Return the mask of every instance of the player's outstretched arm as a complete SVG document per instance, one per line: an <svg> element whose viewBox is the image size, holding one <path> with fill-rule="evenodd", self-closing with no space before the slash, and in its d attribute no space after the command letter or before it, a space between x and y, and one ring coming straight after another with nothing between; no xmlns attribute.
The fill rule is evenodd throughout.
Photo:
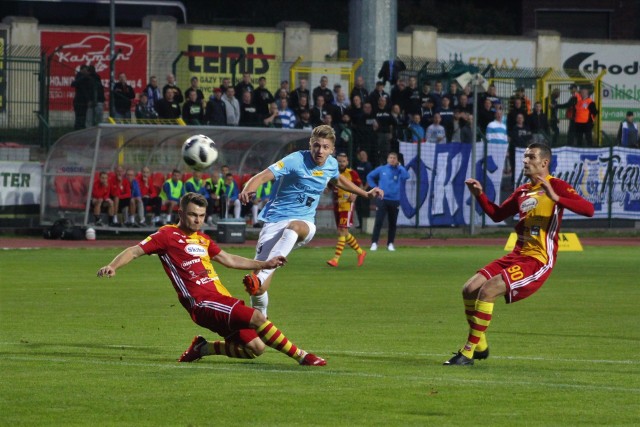
<svg viewBox="0 0 640 427"><path fill-rule="evenodd" d="M482 194L483 190L481 183L477 180L472 178L468 178L470 179L465 180L465 184L466 184L471 194L476 198Z"/></svg>
<svg viewBox="0 0 640 427"><path fill-rule="evenodd" d="M514 193L510 196L499 206L488 199L483 191L481 183L478 180L471 178L464 181L470 192L477 200L479 205L488 216L495 222L499 222L511 216L515 215L518 211L518 207L516 193Z"/></svg>
<svg viewBox="0 0 640 427"><path fill-rule="evenodd" d="M549 182L543 177L538 176L534 179L540 184L547 194L547 196L559 205L577 214L589 217L592 217L594 213L594 208L593 204L582 197L567 183L559 179L553 179Z"/></svg>
<svg viewBox="0 0 640 427"><path fill-rule="evenodd" d="M245 270L251 270L272 269L286 265L287 259L283 256L276 256L266 261L262 261L251 259L228 253L222 250L212 259L224 266L230 268Z"/></svg>
<svg viewBox="0 0 640 427"><path fill-rule="evenodd" d="M368 191L363 190L362 188L356 185L350 180L347 179L340 175L337 180L333 180L333 184L342 189L349 192L365 198L373 198L377 197L382 198L384 195L384 191L376 187L373 188Z"/></svg>
<svg viewBox="0 0 640 427"><path fill-rule="evenodd" d="M264 169L263 171L257 174L248 180L238 197L242 204L246 204L250 202L252 197L254 197L256 193L259 186L272 180L276 178L269 169Z"/></svg>
<svg viewBox="0 0 640 427"><path fill-rule="evenodd" d="M145 253L139 246L135 245L128 248L124 250L119 254L107 265L100 268L97 273L97 277L105 277L109 278L115 276L116 270L132 261Z"/></svg>

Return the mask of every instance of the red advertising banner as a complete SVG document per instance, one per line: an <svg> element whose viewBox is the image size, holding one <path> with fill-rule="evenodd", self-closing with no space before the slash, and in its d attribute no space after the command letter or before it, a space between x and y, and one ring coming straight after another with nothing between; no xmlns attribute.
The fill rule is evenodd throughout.
<svg viewBox="0 0 640 427"><path fill-rule="evenodd" d="M101 78L105 91L105 109L108 109L109 95L110 42L109 33L49 31L41 31L40 36L42 49L51 57L50 78L50 110L61 111L73 110L73 100L75 93L72 83L78 70L81 65L93 65ZM115 63L116 82L120 73L125 72L129 84L133 87L136 93L140 93L147 84L148 44L147 34L116 33L115 38L115 49L117 56Z"/></svg>

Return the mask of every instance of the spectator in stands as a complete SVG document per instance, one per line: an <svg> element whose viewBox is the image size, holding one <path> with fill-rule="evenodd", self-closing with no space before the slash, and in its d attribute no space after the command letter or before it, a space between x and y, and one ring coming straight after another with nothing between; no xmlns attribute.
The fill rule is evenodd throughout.
<svg viewBox="0 0 640 427"><path fill-rule="evenodd" d="M377 155L377 159L385 159L390 151L390 146L392 127L392 123L391 110L388 104L388 98L380 97L378 100L378 104L374 110L374 114L378 127L376 130L377 139L376 143Z"/></svg>
<svg viewBox="0 0 640 427"><path fill-rule="evenodd" d="M460 90L456 81L452 80L449 84L449 89L447 93L443 96L449 99L449 104L451 108L456 108L459 104L459 96L462 92Z"/></svg>
<svg viewBox="0 0 640 427"><path fill-rule="evenodd" d="M436 110L439 114L441 119L441 124L445 129L446 137L446 141L451 141L451 138L453 131L454 109L450 107L450 98L447 96L443 96L441 100L441 104L440 108Z"/></svg>
<svg viewBox="0 0 640 427"><path fill-rule="evenodd" d="M231 86L227 88L226 94L222 98L223 103L224 101L227 119L226 120L228 126L238 126L240 119L240 105L238 101L235 97L235 89Z"/></svg>
<svg viewBox="0 0 640 427"><path fill-rule="evenodd" d="M549 127L552 135L551 146L555 147L557 144L560 131L559 129L558 108L558 100L560 95L560 91L558 88L554 88L547 99L546 103L549 119Z"/></svg>
<svg viewBox="0 0 640 427"><path fill-rule="evenodd" d="M427 129L433 122L433 118L436 111L434 107L434 101L431 97L427 97L423 105L420 113L421 117L421 124L423 128Z"/></svg>
<svg viewBox="0 0 640 427"><path fill-rule="evenodd" d="M433 101L434 108L436 105L435 99L431 97L431 86L429 82L425 81L422 86L422 88L420 94L420 106L424 106L427 100L430 99Z"/></svg>
<svg viewBox="0 0 640 427"><path fill-rule="evenodd" d="M311 122L313 123L314 127L323 124L324 117L330 113L325 103L325 98L323 95L319 95L315 100L314 106L311 110Z"/></svg>
<svg viewBox="0 0 640 427"><path fill-rule="evenodd" d="M634 123L634 115L633 111L628 111L625 116L625 120L620 123L617 135L617 141L618 145L625 147L632 147L637 148L639 145L639 136L638 127L636 123Z"/></svg>
<svg viewBox="0 0 640 427"><path fill-rule="evenodd" d="M300 103L300 99L304 96L307 100L307 104L306 108L309 108L310 106L308 102L310 97L310 92L307 86L307 79L302 78L300 81L300 86L290 93L290 105L292 109L296 110L302 107Z"/></svg>
<svg viewBox="0 0 640 427"><path fill-rule="evenodd" d="M340 83L336 83L335 85L334 83L333 96L334 100L332 104L337 107L340 103L341 104L346 107L350 106L350 102L347 98L344 92ZM338 99L340 96L341 100L339 101Z"/></svg>
<svg viewBox="0 0 640 427"><path fill-rule="evenodd" d="M391 105L398 105L401 111L405 111L408 97L407 92L406 81L403 79L398 79L397 84L391 89L390 94L390 101Z"/></svg>
<svg viewBox="0 0 640 427"><path fill-rule="evenodd" d="M105 100L104 87L101 79L93 65L88 65L88 74L93 83L91 95L87 110L86 127L92 127L102 122L104 110L104 104Z"/></svg>
<svg viewBox="0 0 640 427"><path fill-rule="evenodd" d="M310 112L310 107L308 102L309 100L306 96L302 95L298 98L298 105L295 109L291 106L292 97L290 97L290 105L289 103L290 108L294 109L294 111L299 119L301 118L301 113L306 110L306 111Z"/></svg>
<svg viewBox="0 0 640 427"><path fill-rule="evenodd" d="M336 148L333 152L353 152L354 139L353 132L351 125L351 120L349 115L345 113L339 122L334 126L336 135ZM338 150L338 146L342 147Z"/></svg>
<svg viewBox="0 0 640 427"><path fill-rule="evenodd" d="M351 119L352 124L359 122L363 114L362 105L362 100L359 95L352 96L352 102L348 111L347 112Z"/></svg>
<svg viewBox="0 0 640 427"><path fill-rule="evenodd" d="M507 128L503 123L503 110L501 106L497 106L494 113L494 120L489 123L486 127L486 133L485 131L486 138L488 143L493 143L508 144ZM485 101L486 102L491 103L490 99Z"/></svg>
<svg viewBox="0 0 640 427"><path fill-rule="evenodd" d="M368 160L368 156L366 150L359 150L357 154L357 159L355 163L354 168L358 174L363 184L363 189L368 190L368 185L366 179L369 173L373 170L373 166ZM357 197L355 204L355 208L358 219L358 228L362 231L364 218L370 217L370 200L362 197Z"/></svg>
<svg viewBox="0 0 640 427"><path fill-rule="evenodd" d="M542 104L539 102L535 102L532 114L526 118L526 122L532 134L532 142L546 142L546 137L549 133L549 126L546 114L542 110Z"/></svg>
<svg viewBox="0 0 640 427"><path fill-rule="evenodd" d="M333 117L333 123L341 123L343 117L349 110L350 104L342 90L337 92L335 102L332 109L331 113ZM340 152L337 149L336 152Z"/></svg>
<svg viewBox="0 0 640 427"><path fill-rule="evenodd" d="M158 189L151 179L151 171L148 166L143 167L140 175L136 180L138 185L142 207L138 204L136 212L138 212L139 222L140 226L146 226L145 212L149 209L151 209L153 215L152 220L152 224L157 226L160 225L160 219L162 204L162 200L159 196Z"/></svg>
<svg viewBox="0 0 640 427"><path fill-rule="evenodd" d="M258 219L258 214L271 199L272 186L273 186L272 180L260 185L256 191L256 194L251 207L253 223L253 227L261 227L262 223Z"/></svg>
<svg viewBox="0 0 640 427"><path fill-rule="evenodd" d="M594 102L589 95L589 90L583 87L580 91L580 101L575 106L575 128L576 142L577 146L583 146L583 135L587 147L593 146L593 142L592 135L594 120L597 116L599 112Z"/></svg>
<svg viewBox="0 0 640 427"><path fill-rule="evenodd" d="M475 126L473 118L473 115L463 110L460 110L460 128L461 126L460 135L461 141L459 142L466 143L473 143L473 130L472 126Z"/></svg>
<svg viewBox="0 0 640 427"><path fill-rule="evenodd" d="M253 103L252 98L252 92L245 91L242 96L240 104L240 115L239 126L255 127L260 125L260 116L256 107Z"/></svg>
<svg viewBox="0 0 640 427"><path fill-rule="evenodd" d="M462 143L460 142L469 143L472 141L472 131L467 121L463 117L463 110L459 107L454 108L454 113L452 125L452 133L450 138L450 142L453 142Z"/></svg>
<svg viewBox="0 0 640 427"><path fill-rule="evenodd" d="M313 129L314 127L310 120L310 110L306 109L303 109L298 111L298 119L296 122L296 129L314 130Z"/></svg>
<svg viewBox="0 0 640 427"><path fill-rule="evenodd" d="M518 113L516 117L516 121L513 127L508 129L508 138L509 148L508 146L510 166L512 171L515 171L516 154L515 151L516 148L526 148L531 143L532 135L530 130L526 123L524 113Z"/></svg>
<svg viewBox="0 0 640 427"><path fill-rule="evenodd" d="M205 120L208 125L217 126L223 126L227 125L227 121L226 106L222 99L222 90L219 88L214 88L213 95L211 95L208 102L206 106L205 115Z"/></svg>
<svg viewBox="0 0 640 427"><path fill-rule="evenodd" d="M196 101L202 105L204 99L204 95L203 91L199 88L199 82L198 77L194 76L190 79L191 86L184 92L184 96L188 101L190 98L190 93L195 91L196 95Z"/></svg>
<svg viewBox="0 0 640 427"><path fill-rule="evenodd" d="M521 114L525 117L527 116L526 109L520 98L515 98L514 101L513 106L510 110L507 116L506 124L508 130L512 129L515 126L517 115Z"/></svg>
<svg viewBox="0 0 640 427"><path fill-rule="evenodd" d="M209 203L210 197L208 189L206 187L205 182L203 178L203 173L200 171L194 171L192 176L185 182L185 193L192 192L197 193L203 195Z"/></svg>
<svg viewBox="0 0 640 427"><path fill-rule="evenodd" d="M280 118L277 104L274 101L270 106L270 115L263 119L263 123L265 127L282 128L282 123Z"/></svg>
<svg viewBox="0 0 640 427"><path fill-rule="evenodd" d="M224 77L226 78L223 78L220 86L218 87L221 89L221 93L224 94L226 94L227 88L231 87L231 82L230 78Z"/></svg>
<svg viewBox="0 0 640 427"><path fill-rule="evenodd" d="M377 75L377 77L381 79L384 85L388 81L391 86L395 86L399 77L401 72L406 70L406 65L398 58L393 59L384 61Z"/></svg>
<svg viewBox="0 0 640 427"><path fill-rule="evenodd" d="M120 73L118 77L118 81L114 86L112 93L114 110L114 118L121 119L131 119L131 107L132 101L135 97L134 89L127 83L126 73Z"/></svg>
<svg viewBox="0 0 640 427"><path fill-rule="evenodd" d="M320 80L320 85L313 89L313 96L314 108L317 101L318 97L323 96L325 105L329 105L333 103L333 95L332 91L328 87L328 80L327 76L322 76Z"/></svg>
<svg viewBox="0 0 640 427"><path fill-rule="evenodd" d="M266 78L261 76L258 80L258 88L255 89L253 93L253 103L257 111L259 117L263 118L269 115L269 104L275 101L274 97L270 91L266 87Z"/></svg>
<svg viewBox="0 0 640 427"><path fill-rule="evenodd" d="M395 152L399 151L398 141L407 141L406 132L408 125L406 115L402 113L400 105L394 104L391 108L391 122L392 130L391 145L390 150ZM395 87L399 86L399 82Z"/></svg>
<svg viewBox="0 0 640 427"><path fill-rule="evenodd" d="M461 110L461 111L465 112L469 114L473 114L473 104L470 103L467 95L463 93L459 95L458 100L458 106Z"/></svg>
<svg viewBox="0 0 640 427"><path fill-rule="evenodd" d="M180 117L181 113L179 103L174 100L174 98L176 91L170 89L164 92L164 98L157 103L156 110L160 119L170 119L174 120Z"/></svg>
<svg viewBox="0 0 640 427"><path fill-rule="evenodd" d="M175 168L172 172L171 177L164 182L159 196L161 198L163 205L166 209L166 213L162 221L163 224L172 223L172 215L174 210L179 204L180 197L186 193L184 184L181 179L182 175L181 171Z"/></svg>
<svg viewBox="0 0 640 427"><path fill-rule="evenodd" d="M510 111L513 109L516 99L521 99L521 105L525 112L525 118L532 113L532 109L531 100L526 96L525 92L525 88L521 86L517 88L514 92L514 94L510 97L509 102L509 107Z"/></svg>
<svg viewBox="0 0 640 427"><path fill-rule="evenodd" d="M566 108L565 117L569 120L569 124L567 134L567 145L571 146L575 144L576 130L575 122L576 106L582 99L580 94L578 91L578 86L575 84L571 84L569 87L570 92L570 96L569 100L565 103L556 105L557 108Z"/></svg>
<svg viewBox="0 0 640 427"><path fill-rule="evenodd" d="M141 92L139 100L135 108L135 115L136 119L151 120L158 118L158 113L153 109L155 108L148 106L150 105L148 101L148 96L146 92Z"/></svg>
<svg viewBox="0 0 640 427"><path fill-rule="evenodd" d="M287 94L288 97L290 93L290 89L288 80L282 80L280 84L280 90L285 90L285 91Z"/></svg>
<svg viewBox="0 0 640 427"><path fill-rule="evenodd" d="M163 97L162 93L158 85L157 77L155 76L151 76L148 84L144 89L143 93L147 95L147 107L154 110L157 104Z"/></svg>
<svg viewBox="0 0 640 427"><path fill-rule="evenodd" d="M182 108L182 118L187 125L192 125L199 126L204 124L204 105L203 107L204 99L198 100L198 94L196 90L191 90L193 91L188 91L187 100L184 104Z"/></svg>
<svg viewBox="0 0 640 427"><path fill-rule="evenodd" d="M497 95L497 90L494 84L492 84L488 87L487 91L481 99L484 104L484 100L489 99L494 108L498 105L501 105L501 100Z"/></svg>
<svg viewBox="0 0 640 427"><path fill-rule="evenodd" d="M166 80L167 82L162 91L164 97L166 100L166 92L171 90L174 94L172 98L174 102L178 104L178 111L180 108L180 104L184 103L184 96L182 91L176 84L175 76L171 73L166 75ZM155 110L158 111L158 109Z"/></svg>
<svg viewBox="0 0 640 427"><path fill-rule="evenodd" d="M77 130L86 128L88 106L91 100L94 89L94 84L89 74L88 66L82 65L76 75L74 80L70 85L75 88L75 93L73 101L73 105L75 116L74 129Z"/></svg>
<svg viewBox="0 0 640 427"><path fill-rule="evenodd" d="M435 113L433 117L433 122L426 130L426 141L429 143L434 143L439 144L447 142L446 137L445 128L441 124L441 118L439 113Z"/></svg>
<svg viewBox="0 0 640 427"><path fill-rule="evenodd" d="M441 107L441 103L442 99L445 95L445 93L443 89L443 86L442 81L438 80L434 82L434 89L429 94L429 95L434 101L434 105L437 110Z"/></svg>
<svg viewBox="0 0 640 427"><path fill-rule="evenodd" d="M352 103L355 96L359 97L361 101L367 100L369 96L368 90L365 87L365 82L363 76L357 76L355 81L354 86L350 94L350 99Z"/></svg>
<svg viewBox="0 0 640 427"><path fill-rule="evenodd" d="M233 174L227 173L225 176L225 191L227 203L227 209L233 208L233 215L236 219L241 217L241 203L238 197L239 193L238 186L234 179Z"/></svg>
<svg viewBox="0 0 640 427"><path fill-rule="evenodd" d="M288 100L285 98L280 98L280 105L278 109L278 114L282 128L287 129L294 129L296 124L296 116L294 112L288 107Z"/></svg>
<svg viewBox="0 0 640 427"><path fill-rule="evenodd" d="M420 90L418 87L416 77L412 76L408 80L408 84L405 90L405 101L403 112L410 117L421 112L422 104Z"/></svg>
<svg viewBox="0 0 640 427"><path fill-rule="evenodd" d="M98 180L94 182L92 190L92 198L91 202L94 216L94 224L97 226L102 226L101 213L106 212L111 218L114 214L114 204L111 198L111 187L107 172L100 172Z"/></svg>
<svg viewBox="0 0 640 427"><path fill-rule="evenodd" d="M279 89L275 101L279 109L282 100L286 100L288 106L288 98L289 96L287 91L283 89Z"/></svg>
<svg viewBox="0 0 640 427"><path fill-rule="evenodd" d="M132 201L131 184L124 176L124 169L121 167L117 167L111 191L111 196L114 202L114 214L110 225L116 227L120 227L121 225L118 219L118 214L122 214L126 226L132 225L128 222L128 218L132 213L135 214L135 205Z"/></svg>
<svg viewBox="0 0 640 427"><path fill-rule="evenodd" d="M378 104L378 99L383 98L389 99L389 95L388 93L384 91L384 86L383 82L379 81L376 84L375 89L369 96L369 102L373 106L377 106Z"/></svg>
<svg viewBox="0 0 640 427"><path fill-rule="evenodd" d="M144 206L141 197L141 192L138 181L137 182L135 171L132 169L126 169L125 180L128 181L131 189L131 196L129 214L125 225L131 227L140 227L136 219L136 213L141 218L139 222L144 222Z"/></svg>
<svg viewBox="0 0 640 427"><path fill-rule="evenodd" d="M207 218L207 222L209 225L213 225L213 214L217 212L219 215L222 211L222 207L220 205L221 198L224 198L224 179L221 179L218 172L214 171L210 177L203 182L208 193L208 199L210 203L208 204L206 212Z"/></svg>
<svg viewBox="0 0 640 427"><path fill-rule="evenodd" d="M486 98L488 99L484 99L482 107L478 110L478 125L480 129L485 130L489 124L494 121L495 117L496 109L493 105L490 99Z"/></svg>
<svg viewBox="0 0 640 427"><path fill-rule="evenodd" d="M245 72L242 76L242 80L236 84L235 88L235 95L239 102L242 98L242 94L246 91L250 93L253 98L253 94L254 88L251 81L251 73Z"/></svg>
<svg viewBox="0 0 640 427"><path fill-rule="evenodd" d="M377 139L376 131L378 128L378 123L376 122L371 103L367 102L363 104L362 113L357 122L353 122L354 129L357 131L358 137L356 141L358 148L365 150L373 166L377 166L378 162L376 145Z"/></svg>
<svg viewBox="0 0 640 427"><path fill-rule="evenodd" d="M409 125L408 129L410 133L410 141L415 143L422 142L426 142L426 134L424 129L421 124L421 114L413 114L412 119Z"/></svg>

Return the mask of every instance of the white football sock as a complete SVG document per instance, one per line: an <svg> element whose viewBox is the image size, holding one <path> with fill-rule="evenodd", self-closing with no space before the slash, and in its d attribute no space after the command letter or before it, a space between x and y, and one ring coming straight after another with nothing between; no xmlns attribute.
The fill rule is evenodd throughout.
<svg viewBox="0 0 640 427"><path fill-rule="evenodd" d="M268 296L268 292L263 293L265 294L251 296L251 305L254 309L259 310L266 318L267 316Z"/></svg>
<svg viewBox="0 0 640 427"><path fill-rule="evenodd" d="M285 229L280 239L276 243L270 252L267 259L271 259L274 257L282 255L283 256L287 256L291 251L295 245L299 237L297 233L293 230L289 229ZM272 274L275 269L262 269L257 275L261 282L261 283L265 283L266 279Z"/></svg>

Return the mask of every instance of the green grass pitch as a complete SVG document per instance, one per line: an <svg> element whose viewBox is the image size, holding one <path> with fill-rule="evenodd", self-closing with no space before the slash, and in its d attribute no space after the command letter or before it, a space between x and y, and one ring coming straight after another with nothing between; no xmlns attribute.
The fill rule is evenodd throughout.
<svg viewBox="0 0 640 427"><path fill-rule="evenodd" d="M640 418L640 323L639 248L587 247L583 253L561 253L555 270L543 288L530 299L508 306L499 300L488 335L492 357L471 367L445 367L441 365L464 341L467 331L460 294L461 285L477 268L505 253L499 248L459 247L400 248L394 254L383 249L369 255L363 268L355 268L355 255L347 247L338 270L325 266L333 249L304 249L292 252L289 265L277 272L270 294L270 318L294 343L327 359L328 365L322 368L301 367L273 349L251 362L211 356L191 365L175 362L197 333L213 339L215 335L194 325L179 303L157 257L144 257L121 269L115 278L97 280L95 270L110 261L120 249L7 250L0 253L0 426L88 425L175 426L286 425L486 425L497 426L638 425ZM217 267L231 293L244 299L241 283L244 272ZM229 250L250 257L253 252L247 248Z"/></svg>

